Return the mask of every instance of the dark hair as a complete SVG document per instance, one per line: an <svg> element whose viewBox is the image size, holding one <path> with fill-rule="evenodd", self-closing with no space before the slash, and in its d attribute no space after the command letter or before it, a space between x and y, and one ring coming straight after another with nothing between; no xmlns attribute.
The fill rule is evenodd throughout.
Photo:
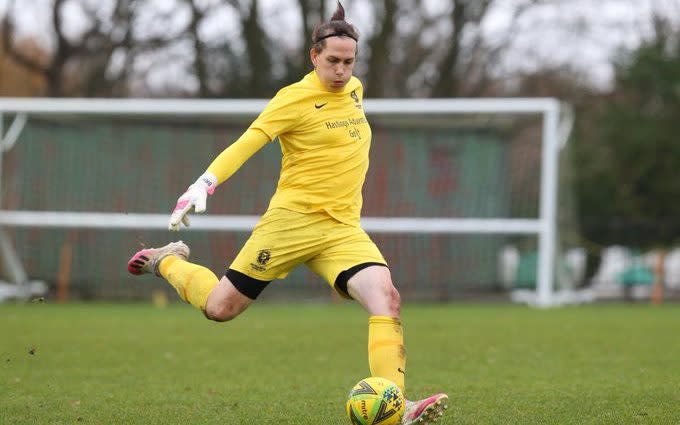
<svg viewBox="0 0 680 425"><path fill-rule="evenodd" d="M345 21L345 11L341 3L338 1L337 8L330 20L330 21L319 24L314 30L312 34L312 48L319 54L326 46L326 39L330 37L348 37L358 42L359 34L356 28L351 24Z"/></svg>

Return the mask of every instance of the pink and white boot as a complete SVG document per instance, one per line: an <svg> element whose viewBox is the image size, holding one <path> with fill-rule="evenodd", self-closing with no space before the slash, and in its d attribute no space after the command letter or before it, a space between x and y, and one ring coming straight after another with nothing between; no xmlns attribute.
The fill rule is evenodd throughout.
<svg viewBox="0 0 680 425"><path fill-rule="evenodd" d="M417 401L412 401L406 400L405 412L401 424L403 425L430 424L436 422L444 414L444 410L448 409L448 397L446 394L440 393L431 396L425 399Z"/></svg>
<svg viewBox="0 0 680 425"><path fill-rule="evenodd" d="M188 260L190 253L189 247L181 241L171 243L159 248L150 248L141 250L134 254L128 262L128 270L131 274L138 275L146 273L153 273L157 276L160 276L158 268L162 259L170 255L174 255L184 260Z"/></svg>

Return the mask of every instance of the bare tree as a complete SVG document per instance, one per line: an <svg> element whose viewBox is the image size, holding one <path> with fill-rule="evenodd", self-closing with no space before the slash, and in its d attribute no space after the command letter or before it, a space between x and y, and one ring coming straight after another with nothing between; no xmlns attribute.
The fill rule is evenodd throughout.
<svg viewBox="0 0 680 425"><path fill-rule="evenodd" d="M302 24L301 28L302 32L301 57L306 57L307 53L308 45L310 42L315 23L313 21L321 17L314 13L318 10L314 10L313 6L316 2L309 0L298 0L301 16Z"/></svg>
<svg viewBox="0 0 680 425"><path fill-rule="evenodd" d="M48 61L44 62L27 55L16 47L14 24L12 14L14 7L14 1L10 2L3 20L2 42L5 51L15 61L25 67L40 74L45 78L48 96L63 96L68 94L68 89L78 85L77 81L68 81L68 66L88 62L91 74L95 76L93 81L84 85L90 87L86 94L95 94L93 87L101 87L102 80L98 78L104 74L108 61L115 47L108 35L101 31L102 26L96 10L90 9L84 2L79 5L88 18L88 26L77 41L71 41L65 36L63 10L65 0L55 0L51 9L51 23L55 42L55 46ZM78 67L78 74L87 74L82 67ZM119 4L128 3L128 0L119 0Z"/></svg>
<svg viewBox="0 0 680 425"><path fill-rule="evenodd" d="M111 16L102 16L101 5L80 0L77 4L86 18L87 28L75 39L71 40L65 36L65 26L64 7L67 0L55 0L51 5L51 30L54 35L54 47L46 61L32 57L17 47L16 33L14 25L13 14L16 10L14 0L12 0L2 20L2 42L4 51L17 63L43 76L46 82L46 95L53 97L58 97L71 95L88 96L98 96L127 95L127 84L132 62L134 57L173 43L184 34L136 39L133 33L133 25L135 18L135 12L140 2L136 0L114 0ZM123 59L116 73L111 72L112 59L117 52Z"/></svg>
<svg viewBox="0 0 680 425"><path fill-rule="evenodd" d="M467 26L479 26L493 0L454 0L449 16L449 19L452 30L449 39L444 43L450 47L437 67L437 77L433 85L432 93L434 97L446 97L455 96L459 94L461 74L460 64L461 54L463 47L463 32Z"/></svg>
<svg viewBox="0 0 680 425"><path fill-rule="evenodd" d="M258 0L250 0L250 7L241 9L241 22L243 30L243 36L246 46L247 57L249 68L249 76L246 83L250 96L266 96L270 95L273 77L271 72L272 62L268 45L268 37L262 26L259 13Z"/></svg>
<svg viewBox="0 0 680 425"><path fill-rule="evenodd" d="M314 26L329 18L336 5L335 0L296 0L301 22L300 28L287 28L300 34L300 44L290 44L296 37L285 37L285 30L267 28L270 16L263 16L263 2L256 0L177 0L170 9L157 9L154 3L141 0L108 0L98 3L92 0L55 0L36 6L14 0L7 0L9 4L2 17L1 42L6 59L45 79L46 93L51 96L130 96L138 87L160 81L149 76L156 72L162 79L169 64L187 76L150 89L144 94L213 97L270 96L274 88L297 81L308 67L309 44ZM524 13L546 5L565 7L565 0L515 0L510 8L506 0L351 0L342 0L351 20L353 13L370 9L374 18L369 28L360 28L367 36L362 41L361 59L356 70L365 83L367 97L422 96L441 97L495 95L506 77L498 74L499 66L518 32ZM52 34L53 42L47 56L25 48L28 44L16 39L16 17L21 8L45 6L51 17L49 28L39 32ZM217 37L217 41L202 40L202 29L210 28L213 12L222 8L230 9L240 29L239 40ZM497 5L511 14L503 34L490 40L483 30L491 12ZM87 27L77 35L64 31L70 22L64 13L67 2L69 7L78 6ZM518 82L525 77L518 71L509 77ZM184 20L179 26L167 26L167 22L178 22Z"/></svg>
<svg viewBox="0 0 680 425"><path fill-rule="evenodd" d="M200 38L198 31L199 26L204 17L204 12L201 11L194 0L185 0L189 5L191 12L191 16L188 28L189 35L193 41L194 55L194 61L193 66L199 85L198 96L202 98L209 97L210 93L208 82L208 73L205 58L206 54L205 47Z"/></svg>
<svg viewBox="0 0 680 425"><path fill-rule="evenodd" d="M52 23L56 40L54 52L48 63L44 64L31 57L25 55L16 48L12 40L14 37L14 23L12 17L15 2L12 0L9 4L5 16L3 17L2 32L2 41L4 51L15 61L28 69L44 76L47 84L47 94L50 96L58 96L62 95L62 76L64 69L64 64L73 56L79 52L79 48L68 42L63 33L61 14L60 13L61 7L65 0L54 0L52 11Z"/></svg>
<svg viewBox="0 0 680 425"><path fill-rule="evenodd" d="M127 96L127 83L130 70L128 60L123 60L124 64L118 67L118 72L112 74L111 67L114 56L117 52L129 57L134 44L132 28L137 0L116 0L110 19L110 25L104 25L96 7L84 9L88 18L98 30L85 38L81 42L85 48L84 54L77 59L79 70L78 74L82 76L81 81L74 82L80 85L80 95L90 97L115 96ZM108 27L109 31L104 31L104 27Z"/></svg>
<svg viewBox="0 0 680 425"><path fill-rule="evenodd" d="M384 0L374 2L376 12L376 16L380 17L380 23L379 28L373 35L368 42L371 53L368 63L367 86L366 95L373 97L383 97L385 94L385 76L390 65L390 55L387 53L391 51L390 43L395 39L396 28L395 21L398 8L398 0Z"/></svg>

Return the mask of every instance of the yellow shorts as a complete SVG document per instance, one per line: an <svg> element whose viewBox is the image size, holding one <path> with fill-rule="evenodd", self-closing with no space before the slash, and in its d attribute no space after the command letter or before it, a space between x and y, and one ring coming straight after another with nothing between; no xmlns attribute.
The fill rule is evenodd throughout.
<svg viewBox="0 0 680 425"><path fill-rule="evenodd" d="M345 286L336 288L335 284L342 272L354 273L367 265L388 265L377 247L363 229L342 223L323 212L301 213L275 207L264 214L240 252L231 265L227 276L240 291L255 299L259 291L254 296L248 293L249 280L256 280L255 285L285 277L296 266L304 264L323 278L344 297L348 297Z"/></svg>

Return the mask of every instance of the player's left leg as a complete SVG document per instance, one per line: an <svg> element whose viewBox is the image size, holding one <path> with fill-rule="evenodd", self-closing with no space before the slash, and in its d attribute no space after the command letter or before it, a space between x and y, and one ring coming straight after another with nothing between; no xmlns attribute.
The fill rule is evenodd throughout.
<svg viewBox="0 0 680 425"><path fill-rule="evenodd" d="M400 318L400 295L392 283L389 269L383 265L371 265L360 270L345 282L336 281L336 286L345 287L350 297L360 303L369 314L368 345L369 366L372 376L379 376L391 380L404 390L406 356L403 338L403 331Z"/></svg>
<svg viewBox="0 0 680 425"><path fill-rule="evenodd" d="M404 391L405 365L406 359L400 313L401 301L399 293L393 284L391 275L384 258L377 247L363 229L336 222L328 234L327 246L318 254L305 263L310 269L324 278L342 297L356 299L369 313L368 351L369 367L372 375L390 379ZM440 416L449 400L445 394L438 394L416 402L408 401L402 424L429 423Z"/></svg>
<svg viewBox="0 0 680 425"><path fill-rule="evenodd" d="M373 265L362 269L348 279L346 285L348 294L365 308L369 314L369 366L372 375L384 377L391 380L404 390L405 366L406 359L400 315L401 302L399 293L393 284L389 270L386 266ZM448 395L439 393L418 401L407 400L406 410L401 424L425 424L433 422L442 415L448 404Z"/></svg>

